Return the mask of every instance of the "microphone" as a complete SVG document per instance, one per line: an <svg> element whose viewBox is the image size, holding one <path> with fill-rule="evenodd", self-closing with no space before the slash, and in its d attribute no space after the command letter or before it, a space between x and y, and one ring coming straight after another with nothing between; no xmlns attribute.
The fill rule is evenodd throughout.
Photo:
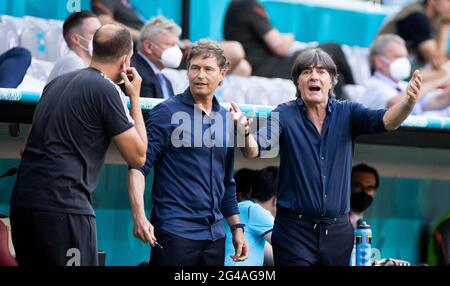
<svg viewBox="0 0 450 286"><path fill-rule="evenodd" d="M0 177L1 178L15 175L18 171L18 169L16 168L12 168L10 169L2 175Z"/></svg>

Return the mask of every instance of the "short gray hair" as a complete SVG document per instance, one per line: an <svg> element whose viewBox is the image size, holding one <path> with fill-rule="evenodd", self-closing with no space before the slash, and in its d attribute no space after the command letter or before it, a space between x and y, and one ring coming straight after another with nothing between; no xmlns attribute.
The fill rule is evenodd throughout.
<svg viewBox="0 0 450 286"><path fill-rule="evenodd" d="M301 73L305 70L318 65L322 65L325 69L330 74L332 86L331 87L330 93L333 93L335 87L338 81L338 76L337 67L330 55L321 49L319 48L308 48L300 53L295 60L292 70L291 74L293 82L297 89L298 90L298 79ZM299 98L300 94L297 90L297 97L298 95Z"/></svg>
<svg viewBox="0 0 450 286"><path fill-rule="evenodd" d="M204 58L215 57L218 65L221 69L228 68L229 64L224 54L223 49L218 46L214 41L207 39L202 39L194 43L188 55L187 60L187 67L189 70L191 60L196 57L201 56Z"/></svg>
<svg viewBox="0 0 450 286"><path fill-rule="evenodd" d="M385 55L386 48L389 44L394 43L400 44L401 45L405 45L405 41L399 36L395 34L382 34L375 39L371 47L370 48L369 57L369 61L372 74L376 69L375 64L375 56L378 55Z"/></svg>
<svg viewBox="0 0 450 286"><path fill-rule="evenodd" d="M180 27L173 21L168 19L163 16L158 16L150 19L150 21L141 29L140 33L140 37L138 45L138 49L141 49L145 40L149 40L152 42L157 42L159 37L162 33L169 32L178 37L180 36L182 31Z"/></svg>

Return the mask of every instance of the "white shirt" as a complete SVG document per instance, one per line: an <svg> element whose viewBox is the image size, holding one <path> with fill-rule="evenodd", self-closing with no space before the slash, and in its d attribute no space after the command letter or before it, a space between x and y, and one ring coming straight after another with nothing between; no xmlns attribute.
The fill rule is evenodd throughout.
<svg viewBox="0 0 450 286"><path fill-rule="evenodd" d="M84 62L76 53L71 50L71 51L56 62L47 80L47 83L56 78L64 74L69 73L76 70L82 69L87 67L87 66Z"/></svg>
<svg viewBox="0 0 450 286"><path fill-rule="evenodd" d="M399 93L406 92L407 82L401 81L397 83L388 77L378 72L374 72L376 73L370 78L368 80L365 85L366 89L365 95L361 99L361 103L365 105L370 108L377 109L386 108L389 100L393 97L398 95Z"/></svg>
<svg viewBox="0 0 450 286"><path fill-rule="evenodd" d="M360 100L362 104L369 108L376 109L383 109L387 108L387 103L392 97L396 96L400 93L406 93L408 83L404 81L395 82L390 78L384 75L379 72L375 72L375 73L372 77L368 79L365 86L366 90L364 96L362 96ZM418 103L414 108L412 114L416 115L422 113L421 107Z"/></svg>

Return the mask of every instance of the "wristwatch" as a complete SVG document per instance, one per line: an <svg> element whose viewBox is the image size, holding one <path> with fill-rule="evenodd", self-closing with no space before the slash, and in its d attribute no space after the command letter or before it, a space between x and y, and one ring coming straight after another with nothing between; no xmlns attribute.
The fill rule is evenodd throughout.
<svg viewBox="0 0 450 286"><path fill-rule="evenodd" d="M244 230L245 224L242 224L238 223L240 224L235 224L230 226L231 232L232 232L239 228L242 228L243 232Z"/></svg>

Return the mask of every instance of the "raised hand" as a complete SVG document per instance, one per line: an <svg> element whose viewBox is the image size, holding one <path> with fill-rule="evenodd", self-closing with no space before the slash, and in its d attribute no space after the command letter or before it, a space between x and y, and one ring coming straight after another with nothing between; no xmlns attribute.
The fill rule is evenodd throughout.
<svg viewBox="0 0 450 286"><path fill-rule="evenodd" d="M231 102L231 105L230 112L232 116L233 121L236 122L236 126L239 133L240 134L245 136L245 135L249 134L250 130L250 124L252 123L253 119L248 119L243 112L241 112L235 103Z"/></svg>
<svg viewBox="0 0 450 286"><path fill-rule="evenodd" d="M140 92L141 88L142 78L134 67L130 67L121 72L121 76L124 81L125 86L126 90L128 96L133 97L140 97Z"/></svg>
<svg viewBox="0 0 450 286"><path fill-rule="evenodd" d="M422 77L419 71L420 70L415 70L410 81L409 81L406 93L407 93L408 99L413 102L416 103L417 100L420 94L420 92L422 84Z"/></svg>

